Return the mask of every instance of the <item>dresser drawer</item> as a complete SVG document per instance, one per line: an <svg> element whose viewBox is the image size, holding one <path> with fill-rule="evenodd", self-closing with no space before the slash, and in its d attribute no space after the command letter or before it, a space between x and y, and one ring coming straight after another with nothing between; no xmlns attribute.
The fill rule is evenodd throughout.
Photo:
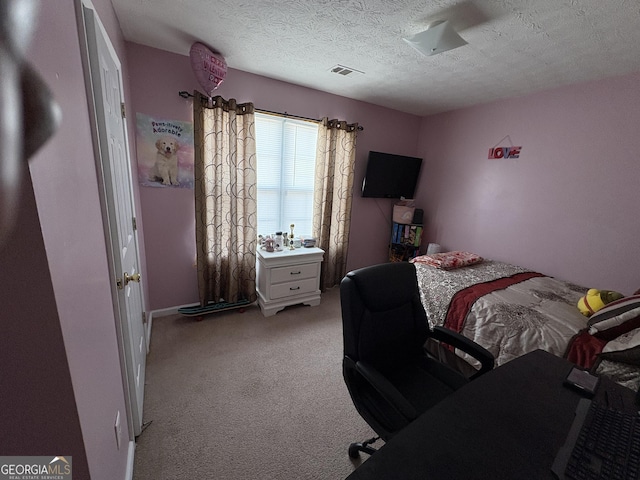
<svg viewBox="0 0 640 480"><path fill-rule="evenodd" d="M318 275L319 263L311 263L307 264L295 265L290 266L271 268L271 284L294 281L310 278L316 278Z"/></svg>
<svg viewBox="0 0 640 480"><path fill-rule="evenodd" d="M316 277L292 282L283 283L271 286L271 299L281 298L303 294L313 292L317 290L317 283L318 281Z"/></svg>

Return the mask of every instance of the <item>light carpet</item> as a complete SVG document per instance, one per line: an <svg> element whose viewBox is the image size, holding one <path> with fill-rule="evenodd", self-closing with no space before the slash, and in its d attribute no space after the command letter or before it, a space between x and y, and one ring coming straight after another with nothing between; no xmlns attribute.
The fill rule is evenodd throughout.
<svg viewBox="0 0 640 480"><path fill-rule="evenodd" d="M357 413L343 381L341 365L343 351L339 291L337 287L324 292L320 306L291 306L266 319L255 305L242 312L229 311L211 315L200 321L178 315L154 318L150 350L147 360L144 421L151 422L138 439L135 456L134 480L219 479L224 480L267 479L344 479L360 463L347 457L348 443L372 437L374 433Z"/></svg>

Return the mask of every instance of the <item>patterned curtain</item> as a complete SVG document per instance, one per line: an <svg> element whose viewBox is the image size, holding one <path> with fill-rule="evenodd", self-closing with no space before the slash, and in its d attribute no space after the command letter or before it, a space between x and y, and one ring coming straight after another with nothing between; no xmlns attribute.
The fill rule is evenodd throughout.
<svg viewBox="0 0 640 480"><path fill-rule="evenodd" d="M317 239L317 246L323 249L325 253L322 265L320 287L324 290L340 283L345 274L351 217L352 189L354 181L356 137L358 125L324 118L318 130L314 195L313 234Z"/></svg>
<svg viewBox="0 0 640 480"><path fill-rule="evenodd" d="M194 167L197 259L199 297L202 307L211 302L247 300L251 302L256 300L255 280L256 276L257 216L256 189L256 157L253 103L239 104L233 99L227 101L219 97L209 98L196 91L194 95L194 131L195 163Z"/></svg>

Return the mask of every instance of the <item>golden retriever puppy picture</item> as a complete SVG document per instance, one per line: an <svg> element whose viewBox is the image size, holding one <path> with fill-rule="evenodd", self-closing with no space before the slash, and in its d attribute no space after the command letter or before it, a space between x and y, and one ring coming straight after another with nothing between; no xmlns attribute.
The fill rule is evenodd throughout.
<svg viewBox="0 0 640 480"><path fill-rule="evenodd" d="M136 117L136 159L139 185L143 186L161 189L194 189L194 154L193 123L185 121L162 119L137 112Z"/></svg>
<svg viewBox="0 0 640 480"><path fill-rule="evenodd" d="M155 163L150 173L150 180L160 182L164 185L179 185L178 176L178 143L175 138L168 136L164 136L157 139L155 143L157 152L156 153Z"/></svg>

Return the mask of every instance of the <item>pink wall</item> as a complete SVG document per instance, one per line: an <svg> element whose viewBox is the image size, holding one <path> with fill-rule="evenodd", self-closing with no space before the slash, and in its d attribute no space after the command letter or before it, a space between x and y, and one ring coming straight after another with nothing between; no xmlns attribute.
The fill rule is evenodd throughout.
<svg viewBox="0 0 640 480"><path fill-rule="evenodd" d="M89 470L62 332L49 271L46 267L47 259L28 168L25 164L16 225L6 245L0 246L0 282L2 286L2 308L0 314L2 333L0 339L0 455L52 455L62 452L72 457L74 478L88 478Z"/></svg>
<svg viewBox="0 0 640 480"><path fill-rule="evenodd" d="M306 88L231 69L217 93L226 98L235 98L240 102L252 101L257 108L313 118L328 116L362 124L365 129L357 137L356 181L350 246L348 256L348 269L386 261L392 204L391 200L362 199L359 194L369 149L408 155L416 154L420 121L418 117ZM140 187L140 196L144 227L149 289L149 302L152 310L197 302L197 286L195 269L193 265L195 257L193 191L182 189L159 189ZM192 91L199 87L191 69L189 58L140 45L129 43L127 49L132 97L135 112L172 120L192 121L192 102L177 96L180 90Z"/></svg>
<svg viewBox="0 0 640 480"><path fill-rule="evenodd" d="M640 223L637 219L640 171L638 126L640 122L640 73L617 78L560 88L522 98L506 100L423 119L419 152L425 159L418 199L424 206L427 219L426 241L439 243L448 249L470 250L490 258L516 263L589 287L618 290L628 295L640 287ZM513 145L524 146L519 159L487 160L489 147L510 145L508 135Z"/></svg>
<svg viewBox="0 0 640 480"><path fill-rule="evenodd" d="M124 393L105 242L91 135L74 0L40 2L39 23L28 57L48 84L62 109L63 121L56 134L30 163L33 184L60 323L90 472L92 480L124 478L128 460L127 427ZM94 0L97 9L126 69L126 60L121 33L109 0ZM33 328L31 334L37 342L59 342L50 348L63 344L44 329ZM124 444L117 450L113 424L119 410L122 422ZM43 398L41 408L54 417L65 412L50 412L48 400ZM42 421L42 432L32 431L33 436L44 434L55 425ZM40 315L55 317L55 312L48 312L49 305L45 303ZM40 300L37 294L30 297L30 301L39 306ZM49 357L48 349L40 351L44 363ZM40 274L27 269L23 274L33 277ZM37 451L38 455L61 452ZM46 275L46 265L41 265L42 273ZM83 479L87 473L79 473Z"/></svg>

